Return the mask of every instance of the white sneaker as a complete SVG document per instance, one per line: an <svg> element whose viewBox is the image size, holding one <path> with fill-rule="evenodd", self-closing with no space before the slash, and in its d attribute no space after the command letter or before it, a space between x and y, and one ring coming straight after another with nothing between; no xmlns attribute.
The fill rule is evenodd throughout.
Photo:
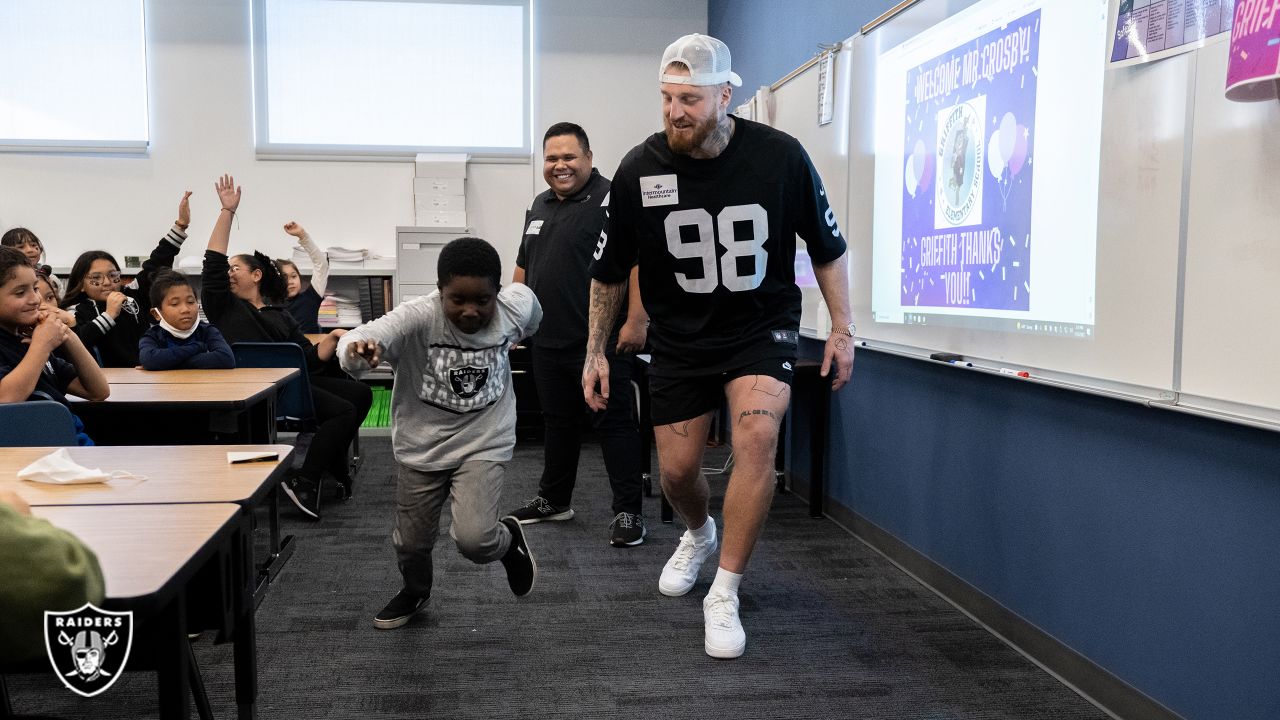
<svg viewBox="0 0 1280 720"><path fill-rule="evenodd" d="M741 656L745 649L746 637L738 615L739 601L738 596L712 589L703 600L705 633L704 648L708 656L725 659L732 659Z"/></svg>
<svg viewBox="0 0 1280 720"><path fill-rule="evenodd" d="M664 566L658 585L661 593L671 597L681 596L689 592L695 584L701 567L708 558L718 550L718 542L716 537L702 544L696 542L691 532L686 529L675 552ZM707 522L713 522L709 517Z"/></svg>

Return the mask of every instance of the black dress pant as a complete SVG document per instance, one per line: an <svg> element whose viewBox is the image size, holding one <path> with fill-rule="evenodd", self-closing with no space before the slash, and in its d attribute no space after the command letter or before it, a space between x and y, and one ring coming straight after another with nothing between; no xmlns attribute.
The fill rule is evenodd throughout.
<svg viewBox="0 0 1280 720"><path fill-rule="evenodd" d="M642 491L640 446L631 380L635 358L629 355L608 355L610 366L610 395L608 409L592 413L585 403L581 383L585 352L583 348L559 349L536 346L532 348L533 373L545 425L545 454L539 494L551 504L562 507L570 505L576 481L584 414L589 413L592 426L600 437L602 452L613 495L612 512L642 513Z"/></svg>
<svg viewBox="0 0 1280 720"><path fill-rule="evenodd" d="M367 384L348 378L340 378L323 375L312 375L310 379L317 422L317 430L305 457L301 471L304 476L314 480L318 479L323 471L328 471L337 479L344 482L350 481L347 463L347 451L354 439L371 406L372 392Z"/></svg>

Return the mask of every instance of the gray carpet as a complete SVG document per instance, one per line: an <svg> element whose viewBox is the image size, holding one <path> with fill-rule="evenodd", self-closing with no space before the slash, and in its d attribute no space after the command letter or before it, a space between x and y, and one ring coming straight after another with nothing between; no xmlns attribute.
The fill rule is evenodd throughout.
<svg viewBox="0 0 1280 720"><path fill-rule="evenodd" d="M500 563L477 567L460 556L446 536L436 546L436 584L428 612L398 631L376 631L370 619L400 587L389 539L392 459L387 438L364 440L367 459L351 502L327 505L322 523L308 524L285 512L287 530L298 537L298 549L258 612L260 718L710 718L1102 719L1107 717L832 523L810 519L800 497L779 495L742 587L742 617L749 641L745 656L735 661L715 661L703 653L701 600L715 570L709 562L696 589L684 598L663 597L655 582L683 527L659 523L657 497L646 500L649 541L633 549L608 546L609 496L597 445L584 446L573 521L525 526L541 573L532 595L518 600L510 595ZM9 678L15 711L78 718L155 718L155 675L127 673L106 695L84 700L65 690L52 675ZM205 638L195 648L217 718L235 718L230 645L214 646ZM522 444L509 468L503 506L512 508L536 492L541 446ZM725 479L712 478L716 517ZM710 449L707 464L722 465L726 450Z"/></svg>

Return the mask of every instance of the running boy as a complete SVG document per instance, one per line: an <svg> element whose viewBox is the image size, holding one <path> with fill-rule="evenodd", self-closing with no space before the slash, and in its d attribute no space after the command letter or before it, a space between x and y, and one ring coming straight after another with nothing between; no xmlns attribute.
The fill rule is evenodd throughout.
<svg viewBox="0 0 1280 720"><path fill-rule="evenodd" d="M397 465L393 542L405 586L374 619L374 625L385 630L402 626L427 605L433 578L431 553L436 540L443 503L451 495L453 522L450 532L463 556L479 564L500 560L506 568L509 585L517 597L532 590L538 571L518 521L510 516L499 518L498 509L506 462L510 460L515 442L515 405L508 354L509 347L537 330L543 311L530 288L518 282L501 289L501 262L495 249L482 239L467 237L449 242L440 253L437 272L439 291L403 303L392 312L343 336L336 351L344 370L357 377L385 359L396 367L392 398L392 443Z"/></svg>

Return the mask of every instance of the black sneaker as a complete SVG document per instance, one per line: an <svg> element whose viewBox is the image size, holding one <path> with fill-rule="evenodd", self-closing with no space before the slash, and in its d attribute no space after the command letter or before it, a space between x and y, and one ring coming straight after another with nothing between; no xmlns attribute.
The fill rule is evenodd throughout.
<svg viewBox="0 0 1280 720"><path fill-rule="evenodd" d="M374 618L374 626L381 629L392 629L400 627L408 623L413 616L425 608L428 598L413 595L403 588Z"/></svg>
<svg viewBox="0 0 1280 720"><path fill-rule="evenodd" d="M298 474L293 474L281 483L280 488L284 494L309 520L320 520L320 500L315 483Z"/></svg>
<svg viewBox="0 0 1280 720"><path fill-rule="evenodd" d="M647 532L641 515L624 512L620 512L615 517L610 526L610 544L616 547L622 547L635 546L643 543Z"/></svg>
<svg viewBox="0 0 1280 720"><path fill-rule="evenodd" d="M568 507L561 507L550 504L545 498L538 496L529 501L524 505L511 512L508 516L514 518L521 524L528 524L546 521L563 521L571 519L575 514L573 509Z"/></svg>
<svg viewBox="0 0 1280 720"><path fill-rule="evenodd" d="M500 521L507 526L511 535L511 541L508 550L500 560L506 569L509 585L514 595L521 597L528 594L533 588L537 577L537 565L530 551L519 521L513 516L502 517Z"/></svg>

